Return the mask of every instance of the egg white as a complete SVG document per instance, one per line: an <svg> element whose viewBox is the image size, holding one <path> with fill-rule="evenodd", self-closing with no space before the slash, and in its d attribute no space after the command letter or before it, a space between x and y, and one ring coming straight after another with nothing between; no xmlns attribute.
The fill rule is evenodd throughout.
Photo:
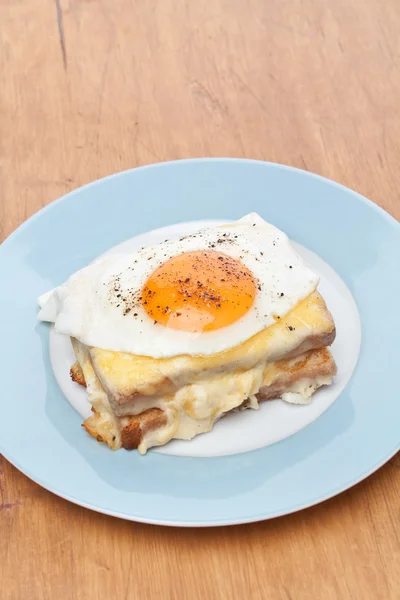
<svg viewBox="0 0 400 600"><path fill-rule="evenodd" d="M182 355L208 355L223 351L238 345L275 322L276 316L283 317L302 300L314 291L318 284L318 276L309 269L294 251L286 235L254 213L230 224L206 229L195 234L142 249L132 254L114 254L99 260L71 276L67 282L39 298L40 311L37 317L43 321L53 322L57 332L76 338L87 345L114 351L158 358ZM147 314L139 301L129 313L124 315L124 307L116 301L116 291L111 289L115 281L122 296L135 293L139 295L144 284L156 268L171 258L185 252L211 249L214 244L215 250L240 260L252 273L259 285L253 305L243 317L230 325L213 331L194 333L175 330L154 322ZM217 243L224 235L227 241Z"/></svg>

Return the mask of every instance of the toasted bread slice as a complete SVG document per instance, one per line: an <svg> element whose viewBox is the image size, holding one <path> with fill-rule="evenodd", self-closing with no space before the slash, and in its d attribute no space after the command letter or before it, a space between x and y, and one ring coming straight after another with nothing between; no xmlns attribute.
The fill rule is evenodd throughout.
<svg viewBox="0 0 400 600"><path fill-rule="evenodd" d="M298 356L310 350L330 345L335 339L335 325L323 299L318 293L314 292L291 311L272 326L265 329L245 342L226 351L206 356L180 356L162 359L113 352L95 348L89 348L92 365L108 397L113 412L119 417L141 412L149 397L154 397L175 394L183 385L196 383L222 372L226 374L237 372L238 369L249 370L262 362L266 363ZM73 345L77 343L72 340Z"/></svg>
<svg viewBox="0 0 400 600"><path fill-rule="evenodd" d="M112 448L138 448L140 452L146 452L147 448L165 443L173 438L190 439L199 433L211 430L216 420L225 414L240 407L253 406L258 400L282 397L289 402L304 403L320 385L329 384L336 371L336 366L326 346L332 343L335 337L334 322L321 296L315 291L283 318L242 344L224 352L206 356L181 356L163 359L157 359L87 347L75 339L71 340L77 359L71 370L73 381L87 386L89 399L95 412L84 424L86 430L100 441L104 441Z"/></svg>
<svg viewBox="0 0 400 600"><path fill-rule="evenodd" d="M331 384L333 378L337 372L337 368L334 360L329 350L325 347L314 351L310 351L294 359L282 360L278 361L273 364L267 364L264 370L263 377L263 384L257 394L257 400L264 400L281 398L287 394L299 394L301 398L293 399L285 398L287 401L295 403L309 403L311 396L320 386Z"/></svg>
<svg viewBox="0 0 400 600"><path fill-rule="evenodd" d="M336 365L329 351L325 347L310 351L294 359L280 360L266 366L263 375L263 383L255 397L259 401L281 398L290 395L286 400L293 402L294 395L300 403L308 402L311 396L321 385L330 384L336 373ZM119 420L120 432L120 446L128 450L140 448L149 436L153 442L157 440L157 433L167 430L167 434L160 437L166 438L171 429L168 416L163 410L153 407L137 415L126 417ZM84 426L88 433L100 441L107 441L102 434L104 430L104 417L96 412L84 422ZM253 404L245 399L240 405L231 409L244 408ZM147 447L160 444L147 443L142 450L146 451ZM228 414L224 412L220 416ZM208 430L212 428L212 423Z"/></svg>

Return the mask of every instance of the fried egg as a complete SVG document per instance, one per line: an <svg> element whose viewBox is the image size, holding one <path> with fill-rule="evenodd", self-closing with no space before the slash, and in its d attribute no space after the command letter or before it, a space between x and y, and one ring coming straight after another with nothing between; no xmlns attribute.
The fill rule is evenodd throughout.
<svg viewBox="0 0 400 600"><path fill-rule="evenodd" d="M66 283L39 298L40 311L38 316L40 320L53 322L56 332L76 338L83 344L109 350L159 358L183 355L210 355L235 347L276 322L316 289L319 278L303 262L293 249L287 236L253 212L234 223L205 229L193 234L145 248L131 254L114 254L99 260L72 275Z"/></svg>

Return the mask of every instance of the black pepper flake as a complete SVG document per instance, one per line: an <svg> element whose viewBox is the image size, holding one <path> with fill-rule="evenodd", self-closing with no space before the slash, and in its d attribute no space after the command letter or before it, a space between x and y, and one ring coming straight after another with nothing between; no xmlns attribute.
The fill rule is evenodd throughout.
<svg viewBox="0 0 400 600"><path fill-rule="evenodd" d="M284 293L280 293L280 297L283 297L284 295Z"/></svg>
<svg viewBox="0 0 400 600"><path fill-rule="evenodd" d="M134 315L132 316L137 317L138 315L138 313L134 313Z"/></svg>
<svg viewBox="0 0 400 600"><path fill-rule="evenodd" d="M191 280L190 279L188 276L185 280L185 283L187 283Z"/></svg>
<svg viewBox="0 0 400 600"><path fill-rule="evenodd" d="M179 316L177 317L181 316L182 313L180 312L176 312L176 316Z"/></svg>
<svg viewBox="0 0 400 600"><path fill-rule="evenodd" d="M262 290L261 285L258 285L258 290L261 291Z"/></svg>
<svg viewBox="0 0 400 600"><path fill-rule="evenodd" d="M292 331L295 329L293 326L288 326L288 328L291 332Z"/></svg>
<svg viewBox="0 0 400 600"><path fill-rule="evenodd" d="M293 268L292 265L289 265L289 268L292 269Z"/></svg>
<svg viewBox="0 0 400 600"><path fill-rule="evenodd" d="M154 324L157 324L159 322L156 320L154 320Z"/></svg>

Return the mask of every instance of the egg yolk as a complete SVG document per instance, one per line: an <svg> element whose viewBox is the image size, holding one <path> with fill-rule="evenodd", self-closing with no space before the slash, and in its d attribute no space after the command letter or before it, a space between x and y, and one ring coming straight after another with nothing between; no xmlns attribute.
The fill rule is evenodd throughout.
<svg viewBox="0 0 400 600"><path fill-rule="evenodd" d="M222 253L202 250L184 253L170 259L158 267L147 280L142 291L142 299L143 307L154 322L176 330L191 332L213 331L232 324L245 315L252 305L256 295L257 283L250 270L239 261Z"/></svg>

